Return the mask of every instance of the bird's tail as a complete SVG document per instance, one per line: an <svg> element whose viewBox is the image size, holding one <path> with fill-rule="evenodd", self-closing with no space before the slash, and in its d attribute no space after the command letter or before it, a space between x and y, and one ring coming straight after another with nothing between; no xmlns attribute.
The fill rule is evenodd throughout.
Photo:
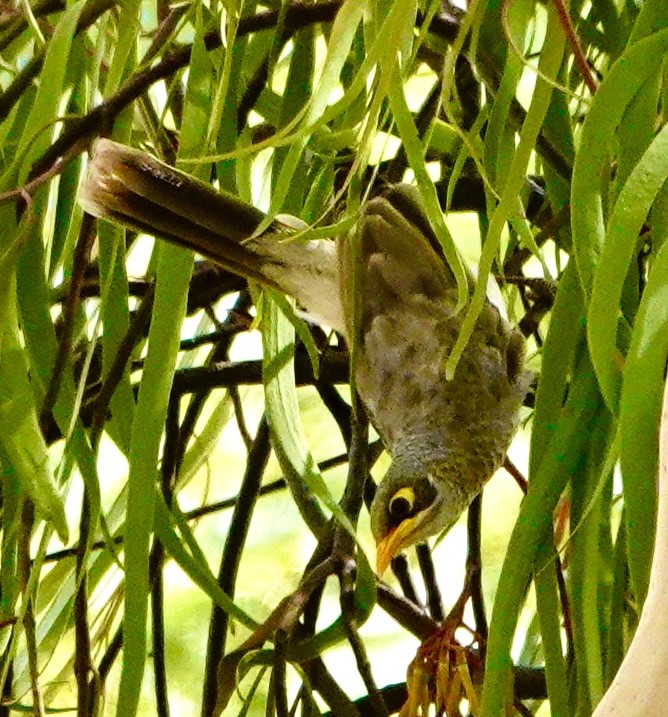
<svg viewBox="0 0 668 717"><path fill-rule="evenodd" d="M244 277L293 295L310 315L334 328L341 329L343 324L338 293L338 270L333 242L296 242L289 239L307 227L299 219L283 217L269 221L264 213L229 193L217 191L210 185L172 167L139 150L127 147L107 139L98 139L93 146L87 175L79 191L79 203L91 214L186 247Z"/></svg>
<svg viewBox="0 0 668 717"><path fill-rule="evenodd" d="M79 202L87 212L142 232L159 236L192 249L240 274L266 283L265 277L257 270L256 257L245 249L241 240L250 238L266 218L263 213L228 193L219 192L209 185L158 160L143 152L106 139L98 139L93 146L87 176L79 192Z"/></svg>

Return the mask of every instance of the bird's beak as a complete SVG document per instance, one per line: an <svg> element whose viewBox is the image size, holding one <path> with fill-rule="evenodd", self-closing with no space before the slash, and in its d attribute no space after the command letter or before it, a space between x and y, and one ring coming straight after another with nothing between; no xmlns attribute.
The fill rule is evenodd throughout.
<svg viewBox="0 0 668 717"><path fill-rule="evenodd" d="M376 570L378 576L382 577L389 565L392 559L401 549L405 545L407 540L414 530L416 518L407 518L400 523L397 527L392 529L382 538L378 541L377 546L376 555L377 559Z"/></svg>

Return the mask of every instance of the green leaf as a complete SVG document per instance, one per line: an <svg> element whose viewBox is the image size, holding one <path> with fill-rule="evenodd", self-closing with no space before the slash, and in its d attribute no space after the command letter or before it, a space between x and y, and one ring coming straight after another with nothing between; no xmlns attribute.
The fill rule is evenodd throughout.
<svg viewBox="0 0 668 717"><path fill-rule="evenodd" d="M668 177L668 127L664 127L651 143L631 172L622 188L609 220L600 259L594 269L593 283L588 315L588 337L592 359L603 395L611 411L617 412L624 358L618 343L619 323L623 321L620 305L625 279L637 250L638 237L653 202Z"/></svg>
<svg viewBox="0 0 668 717"><path fill-rule="evenodd" d="M624 373L620 402L619 428L620 432L620 460L623 481L630 577L633 591L639 604L643 602L647 592L655 532L656 510L656 478L658 467L658 429L661 412L661 401L666 361L668 354L668 245L664 244L653 263L637 315Z"/></svg>
<svg viewBox="0 0 668 717"><path fill-rule="evenodd" d="M274 450L303 518L316 536L322 535L326 521L316 500L322 501L348 533L357 541L356 531L331 494L313 458L307 448L301 425L292 360L294 355L294 330L289 319L265 293L262 317L264 357L263 366L266 406ZM362 625L369 616L375 602L375 576L360 546L358 553L358 572L355 590L356 624ZM327 647L344 639L346 634L342 618L338 618L332 625L298 646L292 658L299 659L314 657Z"/></svg>
<svg viewBox="0 0 668 717"><path fill-rule="evenodd" d="M503 713L512 668L511 649L519 614L532 572L547 569L553 558L552 515L559 499L569 480L573 478L586 460L589 433L600 408L600 396L588 355L581 345L567 400L546 451L536 473L531 476L528 493L522 504L519 516L509 543L498 586L490 625L481 713L483 717L491 717Z"/></svg>
<svg viewBox="0 0 668 717"><path fill-rule="evenodd" d="M293 364L294 350L294 328L288 319L269 296L265 292L262 310L263 364L263 381L265 388L266 410L271 431L273 447L301 514L309 528L317 536L321 535L327 520L317 502L318 498L333 512L338 512L344 523L348 522L328 490L315 461L306 447L306 442L302 429L296 390Z"/></svg>
<svg viewBox="0 0 668 717"><path fill-rule="evenodd" d="M22 162L22 169L18 178L19 182L25 181L32 163L48 146L51 139L50 132L45 131L56 118L63 93L67 64L80 14L86 4L85 0L80 0L73 4L60 16L48 45L41 74L44 81L40 82L36 96L16 150L15 159ZM7 173L0 182L0 186L11 189L17 175L16 168Z"/></svg>
<svg viewBox="0 0 668 717"><path fill-rule="evenodd" d="M447 262L457 280L459 305L464 304L468 295L468 276L462 260L456 248L455 243L446 225L439 203L435 187L428 173L424 157L424 149L412 116L407 105L398 64L394 68L393 80L389 86L389 102L410 164L415 174L421 197L431 224L443 248Z"/></svg>
<svg viewBox="0 0 668 717"><path fill-rule="evenodd" d="M155 525L156 535L161 541L167 551L196 585L200 587L210 598L219 607L250 629L258 628L258 623L239 607L234 602L220 587L186 522L181 516L170 511L162 496L158 495L155 505ZM182 541L176 531L177 525L184 539ZM186 545L190 548L190 552L186 549Z"/></svg>
<svg viewBox="0 0 668 717"><path fill-rule="evenodd" d="M540 75L537 80L531 103L519 136L519 142L503 184L501 198L491 218L478 269L478 276L473 295L462 322L460 332L448 359L447 368L448 375L453 375L459 359L468 342L469 337L486 300L487 281L494 259L498 254L502 232L506 224L518 210L518 197L525 181L527 170L536 142L549 107L554 87L542 78L556 78L561 65L565 46L565 42L554 7L550 5L546 32L551 42L546 42L541 53L539 65Z"/></svg>
<svg viewBox="0 0 668 717"><path fill-rule="evenodd" d="M135 715L138 706L146 657L146 627L149 586L148 568L150 541L153 529L156 494L156 469L179 346L181 325L185 314L187 295L192 271L193 253L174 246L161 243L156 249L158 258L154 309L148 339L148 348L132 430L128 484L125 561L126 592L123 629L124 647L117 710L118 716ZM189 85L186 94L184 116L197 111L201 87L201 76L196 68L192 76L194 85ZM185 125L182 139L184 150L205 140L205 126L195 122ZM202 43L202 29L200 24L199 42ZM193 58L201 58L202 54L194 53Z"/></svg>
<svg viewBox="0 0 668 717"><path fill-rule="evenodd" d="M607 165L611 141L627 107L648 78L657 73L668 50L668 28L632 44L615 63L599 88L584 123L573 172L571 196L571 215L574 253L585 297L589 300L596 271L605 242L606 221L604 215L604 189L608 183L601 181Z"/></svg>
<svg viewBox="0 0 668 717"><path fill-rule="evenodd" d="M11 476L19 481L23 490L34 503L39 514L53 525L63 543L68 541L68 529L63 500L53 478L47 448L38 423L33 391L30 386L24 352L19 343L16 334L5 330L0 363L0 459L4 480Z"/></svg>

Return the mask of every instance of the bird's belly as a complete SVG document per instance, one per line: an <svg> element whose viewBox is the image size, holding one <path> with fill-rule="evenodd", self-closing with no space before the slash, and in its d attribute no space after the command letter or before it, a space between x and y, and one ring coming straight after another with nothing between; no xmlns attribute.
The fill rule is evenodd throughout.
<svg viewBox="0 0 668 717"><path fill-rule="evenodd" d="M459 321L434 321L434 315L419 316L385 315L375 318L365 335L356 367L356 386L371 418L389 452L395 456L408 450L427 452L461 466L474 482L482 484L498 467L517 428L518 413L526 389L508 380L505 355L479 331L473 334L452 380L446 380L444 366L458 333Z"/></svg>

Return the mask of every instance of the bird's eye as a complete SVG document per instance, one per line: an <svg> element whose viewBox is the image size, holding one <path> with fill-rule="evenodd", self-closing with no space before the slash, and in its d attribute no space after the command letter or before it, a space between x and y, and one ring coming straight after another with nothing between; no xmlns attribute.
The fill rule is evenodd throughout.
<svg viewBox="0 0 668 717"><path fill-rule="evenodd" d="M398 520L402 520L409 516L413 509L415 501L415 494L413 489L409 487L404 487L397 491L392 497L389 503L389 512L392 518Z"/></svg>

